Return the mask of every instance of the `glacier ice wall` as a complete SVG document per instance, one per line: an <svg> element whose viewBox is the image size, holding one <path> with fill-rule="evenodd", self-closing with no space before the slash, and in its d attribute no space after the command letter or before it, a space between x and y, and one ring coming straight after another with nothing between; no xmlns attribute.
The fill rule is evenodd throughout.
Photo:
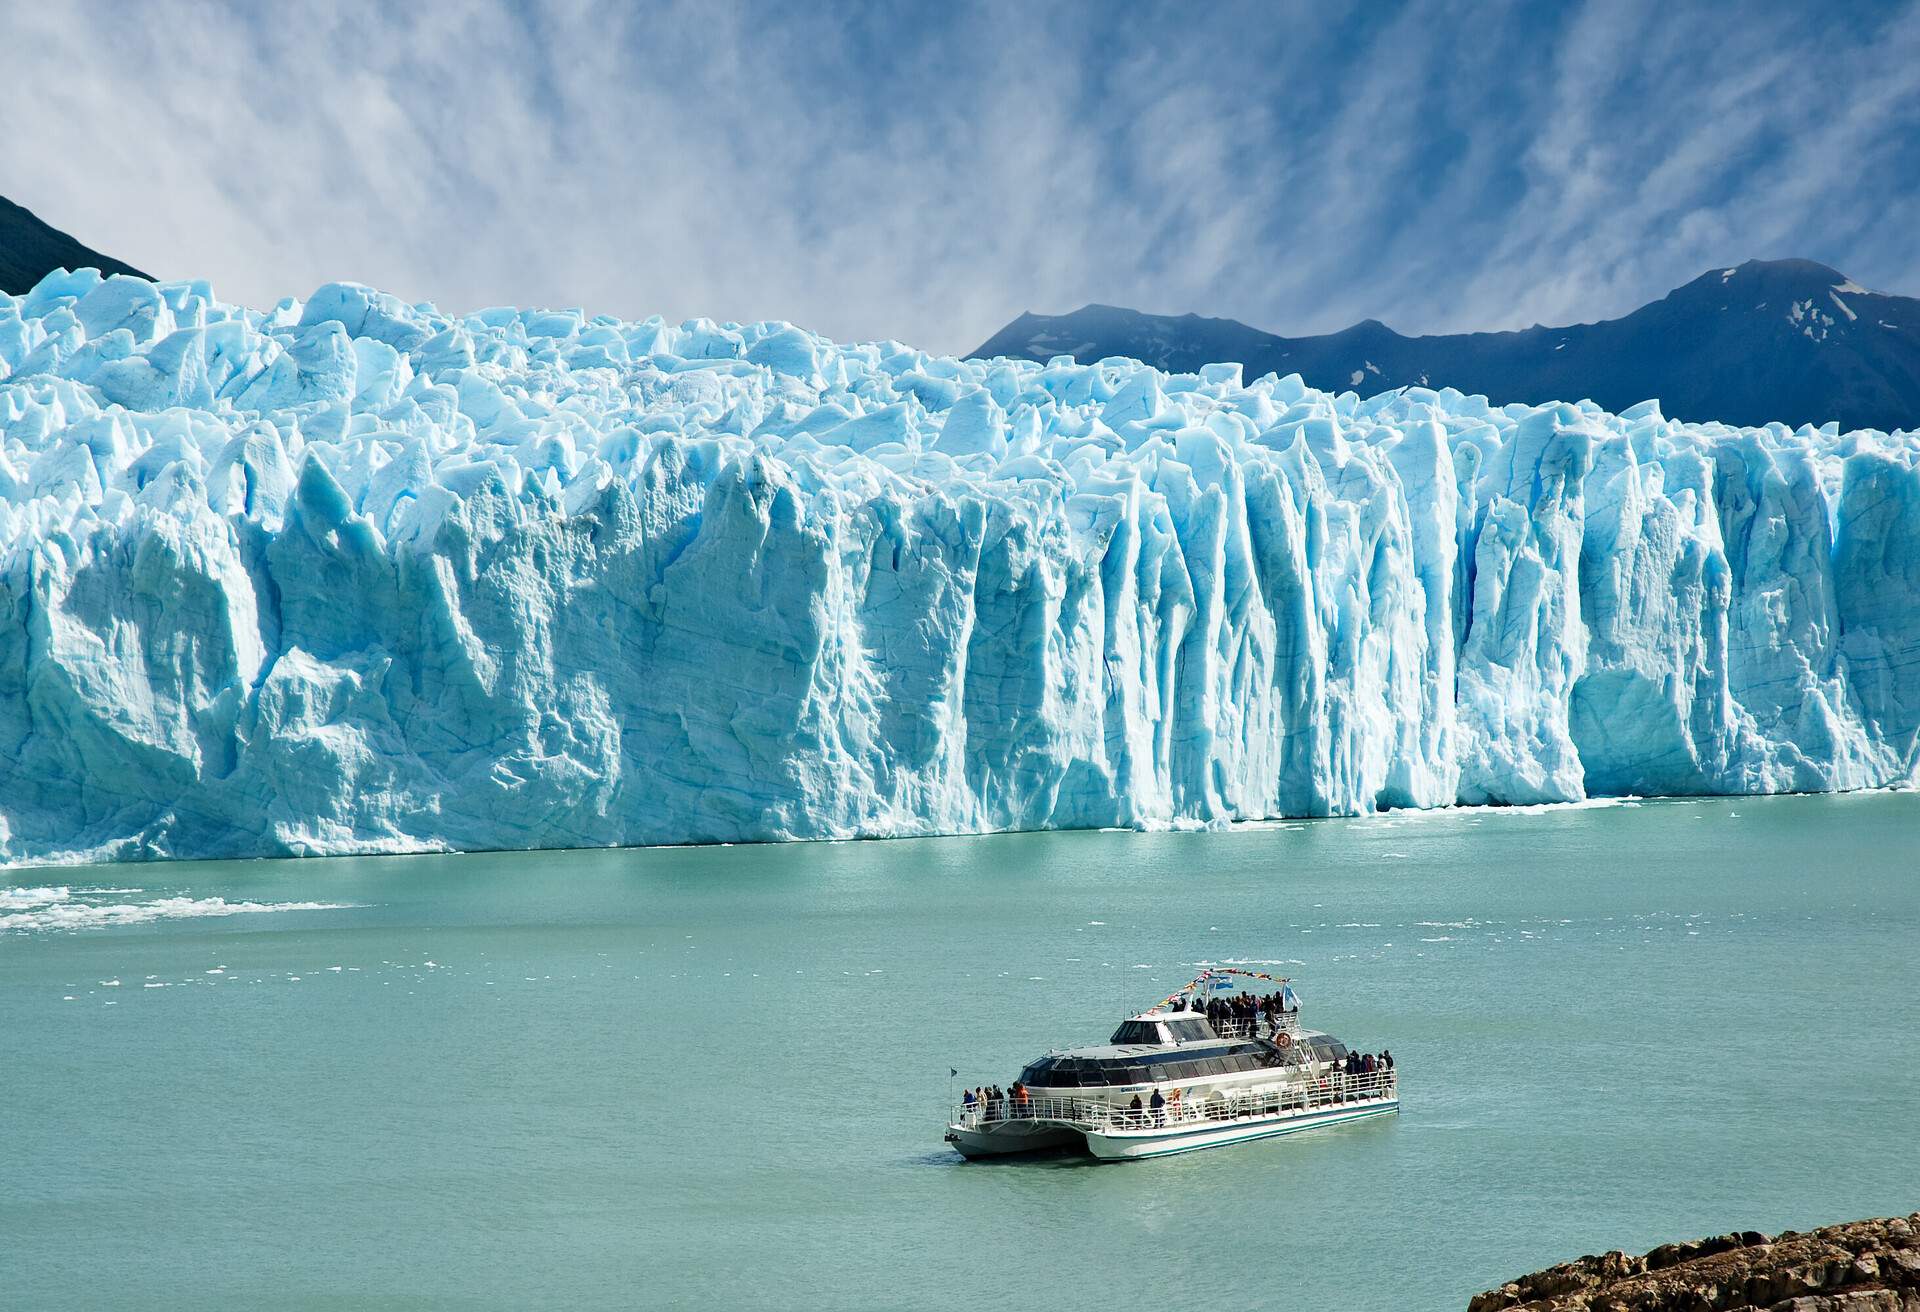
<svg viewBox="0 0 1920 1312"><path fill-rule="evenodd" d="M1226 365L1171 377L1129 361L956 361L891 343L839 346L784 324L661 323L496 308L456 318L354 285L332 285L261 312L218 303L206 285L80 274L53 274L25 297L0 297L0 860L501 848L1176 824L1589 796L1831 790L1914 782L1920 753L1920 438L1676 424L1649 402L1616 416L1587 405L1502 406L1447 390L1329 395Z"/></svg>

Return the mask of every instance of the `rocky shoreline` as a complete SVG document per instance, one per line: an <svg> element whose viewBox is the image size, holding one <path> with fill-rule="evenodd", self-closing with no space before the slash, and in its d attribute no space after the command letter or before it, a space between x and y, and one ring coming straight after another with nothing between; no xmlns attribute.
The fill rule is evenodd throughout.
<svg viewBox="0 0 1920 1312"><path fill-rule="evenodd" d="M1664 1245L1636 1258L1618 1250L1586 1257L1522 1277L1472 1298L1468 1312L1738 1312L1920 1312L1920 1212L1910 1216L1874 1219L1779 1235L1751 1231Z"/></svg>

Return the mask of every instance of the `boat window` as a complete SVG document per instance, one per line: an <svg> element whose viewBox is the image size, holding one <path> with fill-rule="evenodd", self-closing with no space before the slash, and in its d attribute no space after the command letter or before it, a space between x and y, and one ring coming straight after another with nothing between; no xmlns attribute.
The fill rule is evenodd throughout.
<svg viewBox="0 0 1920 1312"><path fill-rule="evenodd" d="M1051 1083L1051 1062L1043 1060L1030 1065L1021 1072L1020 1083L1030 1086L1044 1086Z"/></svg>
<svg viewBox="0 0 1920 1312"><path fill-rule="evenodd" d="M1161 1042L1157 1024L1152 1022L1136 1020L1128 1020L1121 1024L1110 1041L1116 1045L1139 1044L1151 1045Z"/></svg>
<svg viewBox="0 0 1920 1312"><path fill-rule="evenodd" d="M1177 1042L1195 1042L1212 1040L1217 1037L1205 1021L1196 1019L1169 1022L1168 1026Z"/></svg>

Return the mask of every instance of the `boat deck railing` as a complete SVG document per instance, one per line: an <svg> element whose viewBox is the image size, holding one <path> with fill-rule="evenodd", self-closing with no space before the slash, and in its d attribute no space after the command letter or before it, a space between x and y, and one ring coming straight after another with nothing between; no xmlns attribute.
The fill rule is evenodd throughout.
<svg viewBox="0 0 1920 1312"><path fill-rule="evenodd" d="M1297 1037L1301 1034L1298 1012L1290 1012L1276 1016L1263 1015L1256 1020L1228 1019L1211 1022L1214 1032L1222 1039L1268 1038L1278 1033L1285 1033Z"/></svg>
<svg viewBox="0 0 1920 1312"><path fill-rule="evenodd" d="M1192 1123L1235 1121L1392 1098L1397 1092L1397 1074L1393 1069L1354 1075L1332 1072L1292 1084L1238 1093L1221 1091L1225 1096L1182 1097L1157 1109L1146 1106L1135 1112L1128 1103L1078 1096L1031 1096L1025 1099L1003 1098L954 1107L949 1123L966 1128L983 1128L1014 1121L1051 1121L1088 1129L1142 1129Z"/></svg>

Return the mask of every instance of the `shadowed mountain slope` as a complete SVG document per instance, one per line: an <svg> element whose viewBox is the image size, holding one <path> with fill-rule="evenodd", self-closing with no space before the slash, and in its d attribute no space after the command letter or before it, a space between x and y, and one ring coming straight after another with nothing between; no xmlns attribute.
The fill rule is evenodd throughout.
<svg viewBox="0 0 1920 1312"><path fill-rule="evenodd" d="M104 275L121 274L150 277L141 271L83 245L69 235L51 227L26 209L0 196L0 292L18 295L29 290L47 273L58 268L76 269L90 267L99 269Z"/></svg>
<svg viewBox="0 0 1920 1312"><path fill-rule="evenodd" d="M1621 319L1556 328L1536 326L1522 331L1405 337L1375 319L1323 336L1289 338L1268 334L1233 320L1151 315L1099 304L1060 316L1022 314L972 354L1044 360L1067 354L1082 362L1127 355L1172 372L1190 372L1209 362L1240 361L1249 376L1298 373L1310 387L1370 394L1402 386L1450 387L1500 403L1590 399L1615 412L1654 397L1670 417L1756 426L1773 421L1894 429L1920 427L1920 299L1868 291L1834 269L1809 260L1755 261L1707 273Z"/></svg>

